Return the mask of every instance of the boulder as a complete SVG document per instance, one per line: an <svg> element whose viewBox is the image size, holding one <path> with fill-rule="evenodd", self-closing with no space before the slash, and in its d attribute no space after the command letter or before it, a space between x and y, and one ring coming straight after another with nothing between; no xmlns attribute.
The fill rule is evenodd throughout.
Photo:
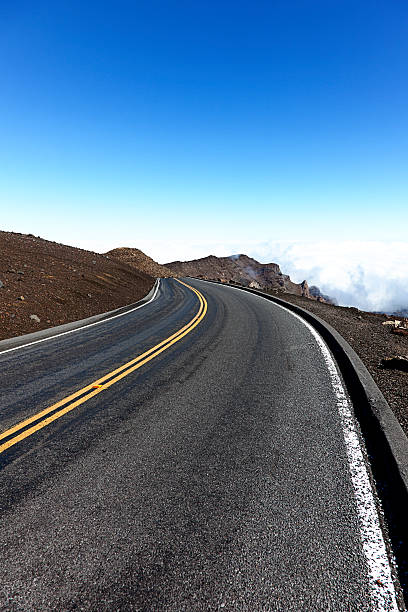
<svg viewBox="0 0 408 612"><path fill-rule="evenodd" d="M394 369L406 372L408 372L408 358L405 356L398 355L391 357L383 358L380 363L380 366L385 369Z"/></svg>
<svg viewBox="0 0 408 612"><path fill-rule="evenodd" d="M405 321L397 320L389 320L383 322L382 325L390 327L395 329L391 329L391 331L393 331L399 328L404 328L406 327L406 323Z"/></svg>
<svg viewBox="0 0 408 612"><path fill-rule="evenodd" d="M396 328L392 328L391 330L391 333L402 336L408 336L408 329L404 327L400 327Z"/></svg>

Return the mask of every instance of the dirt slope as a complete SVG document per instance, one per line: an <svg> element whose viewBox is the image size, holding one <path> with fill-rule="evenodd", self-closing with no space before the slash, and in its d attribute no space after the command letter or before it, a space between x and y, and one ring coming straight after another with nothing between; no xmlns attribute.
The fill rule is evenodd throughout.
<svg viewBox="0 0 408 612"><path fill-rule="evenodd" d="M114 259L110 259L103 255L41 239L32 235L4 232L0 232L0 339L11 337L83 318L120 307L137 301L149 292L154 283L154 278Z"/></svg>
<svg viewBox="0 0 408 612"><path fill-rule="evenodd" d="M123 248L117 248L109 251L105 254L111 258L114 258L131 266L149 275L157 278L160 277L170 277L174 276L171 270L162 265L159 264L140 250L135 248L121 247Z"/></svg>

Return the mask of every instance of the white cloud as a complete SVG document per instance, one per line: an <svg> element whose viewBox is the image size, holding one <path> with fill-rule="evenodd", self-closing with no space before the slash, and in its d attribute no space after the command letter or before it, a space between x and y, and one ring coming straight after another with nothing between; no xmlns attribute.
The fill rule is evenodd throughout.
<svg viewBox="0 0 408 612"><path fill-rule="evenodd" d="M180 242L158 243L154 244L146 242L141 248L162 262L176 259L187 260L212 254L224 256L236 253L245 253L262 262L275 262L279 264L283 272L290 275L295 282L301 282L304 278L312 285L317 285L325 293L337 299L340 305L355 306L363 310L372 310L389 312L408 307L408 242L315 241L293 242L272 241L258 242L254 241L214 243L201 242L193 243Z"/></svg>
<svg viewBox="0 0 408 612"><path fill-rule="evenodd" d="M363 310L372 310L388 312L408 307L408 242L362 241L270 241L258 242L254 240L241 241L231 240L220 242L213 241L135 240L126 239L118 240L114 237L111 244L99 245L96 240L92 246L83 244L84 248L93 248L98 251L104 251L119 245L133 246L139 248L161 263L177 260L189 260L209 255L226 256L237 253L245 253L262 262L274 262L279 264L283 272L290 275L296 283L306 279L310 285L318 285L322 292L336 298L340 305L355 306Z"/></svg>
<svg viewBox="0 0 408 612"><path fill-rule="evenodd" d="M269 243L269 250L265 254L265 244L259 250L259 255L267 256L281 265L282 270L290 275L294 281L299 282L306 278L310 284L318 285L322 291L336 298L341 305L354 306L366 310L391 311L408 307L408 242L397 242L315 241L317 242Z"/></svg>

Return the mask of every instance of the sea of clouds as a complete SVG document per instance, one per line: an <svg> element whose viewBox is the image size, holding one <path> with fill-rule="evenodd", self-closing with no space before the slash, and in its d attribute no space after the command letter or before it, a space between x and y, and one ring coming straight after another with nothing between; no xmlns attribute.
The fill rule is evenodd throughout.
<svg viewBox="0 0 408 612"><path fill-rule="evenodd" d="M317 241L313 242L272 242L261 245L257 250L258 257L270 259L280 264L282 271L290 275L296 283L306 278L310 285L318 285L322 292L335 298L340 305L357 307L363 310L389 312L408 308L408 242L399 242Z"/></svg>
<svg viewBox="0 0 408 612"><path fill-rule="evenodd" d="M189 260L209 255L226 256L239 253L244 253L264 263L274 262L279 264L283 273L290 275L293 281L298 282L306 279L310 285L317 285L323 293L335 298L339 305L358 307L363 310L385 312L392 312L408 308L408 242L362 241L329 241L325 240L303 241L266 241L260 242L244 240L211 242L203 241L166 241L139 241L137 246L162 264L176 259Z"/></svg>

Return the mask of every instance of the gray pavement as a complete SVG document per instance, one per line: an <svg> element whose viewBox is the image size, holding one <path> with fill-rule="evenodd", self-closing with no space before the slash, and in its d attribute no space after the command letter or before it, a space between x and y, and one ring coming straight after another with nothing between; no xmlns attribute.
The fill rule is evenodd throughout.
<svg viewBox="0 0 408 612"><path fill-rule="evenodd" d="M198 611L203 610L372 611L367 564L363 552L356 509L341 426L326 364L311 333L289 313L254 295L191 280L208 300L208 314L192 333L140 369L0 456L0 553L0 610L141 610ZM0 356L1 409L0 430L4 429L73 392L143 352L188 322L198 309L197 297L172 279L164 279L156 301L123 318Z"/></svg>

